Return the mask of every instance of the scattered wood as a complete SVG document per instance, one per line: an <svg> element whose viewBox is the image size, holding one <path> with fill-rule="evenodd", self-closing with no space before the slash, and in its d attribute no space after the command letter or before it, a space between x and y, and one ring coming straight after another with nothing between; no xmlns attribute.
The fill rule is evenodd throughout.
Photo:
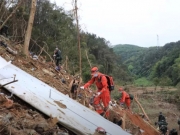
<svg viewBox="0 0 180 135"><path fill-rule="evenodd" d="M49 57L54 64L54 61L47 51L46 51L43 49L43 50ZM31 39L38 47L43 48L34 41L36 40L33 40L31 37Z"/></svg>
<svg viewBox="0 0 180 135"><path fill-rule="evenodd" d="M31 64L38 69L39 69L39 66L38 66L31 61L30 62Z"/></svg>
<svg viewBox="0 0 180 135"><path fill-rule="evenodd" d="M23 1L24 0L21 0L15 8L11 13L6 19L0 27L1 30L2 28L6 23L12 16L20 6Z"/></svg>
<svg viewBox="0 0 180 135"><path fill-rule="evenodd" d="M125 112L122 118L122 129L125 130L125 128L126 122L125 124L126 118L126 114Z"/></svg>
<svg viewBox="0 0 180 135"><path fill-rule="evenodd" d="M51 75L49 76L54 76L56 75L46 69L43 68L42 71L45 73Z"/></svg>
<svg viewBox="0 0 180 135"><path fill-rule="evenodd" d="M6 47L6 49L8 52L14 54L12 55L17 55L18 54L17 51L15 51L9 47Z"/></svg>

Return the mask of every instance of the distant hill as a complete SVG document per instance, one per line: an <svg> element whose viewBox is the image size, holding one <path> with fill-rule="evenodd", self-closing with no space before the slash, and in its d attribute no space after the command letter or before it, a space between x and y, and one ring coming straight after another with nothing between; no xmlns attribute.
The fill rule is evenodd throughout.
<svg viewBox="0 0 180 135"><path fill-rule="evenodd" d="M159 57L159 53L160 47L150 47L148 48L144 47L140 47L136 45L122 44L124 45L121 44L114 46L113 51L120 57L122 62L127 66L132 75L135 75L137 77L148 77L150 75L152 68L155 64L160 58Z"/></svg>
<svg viewBox="0 0 180 135"><path fill-rule="evenodd" d="M157 82L161 84L162 85L177 85L180 81L180 41L176 42L166 43L163 47L150 47L148 48L140 47L136 45L131 45L127 44L121 45L121 44L114 46L113 51L120 57L122 62L127 66L130 73L136 78L145 77L152 79L156 79ZM158 78L159 81L157 81Z"/></svg>
<svg viewBox="0 0 180 135"><path fill-rule="evenodd" d="M121 59L124 63L126 60L133 59L137 56L141 54L149 48L142 47L136 46L138 45L123 44L117 44L119 45L115 45L113 48L113 50L118 56L119 54Z"/></svg>

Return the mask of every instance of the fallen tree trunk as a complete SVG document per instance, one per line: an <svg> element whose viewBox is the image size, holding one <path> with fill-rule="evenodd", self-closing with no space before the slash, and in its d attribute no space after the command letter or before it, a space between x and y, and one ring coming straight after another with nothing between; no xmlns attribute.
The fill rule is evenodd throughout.
<svg viewBox="0 0 180 135"><path fill-rule="evenodd" d="M149 122L150 122L150 121L149 117L148 117L140 103L137 99L138 98L134 97L135 100L138 105L141 109L143 113Z"/></svg>

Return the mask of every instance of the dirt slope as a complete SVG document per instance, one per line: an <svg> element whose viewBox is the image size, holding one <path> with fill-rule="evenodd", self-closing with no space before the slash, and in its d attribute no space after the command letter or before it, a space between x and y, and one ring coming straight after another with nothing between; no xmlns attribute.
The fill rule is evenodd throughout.
<svg viewBox="0 0 180 135"><path fill-rule="evenodd" d="M13 103L9 108L3 105L10 100L0 102L0 107L1 111L0 114L0 118L5 118L5 120L1 120L0 125L0 134L2 133L5 135L10 133L16 135L16 134L23 135L29 134L36 135L57 135L55 134L64 135L69 135L73 134L65 128L60 125L57 125L57 122L55 118L49 118L45 116L16 97L14 95L11 99ZM13 55L6 50L5 48L0 46L0 55L8 61L12 59L12 64L13 64L25 71L44 82L49 85L55 88L62 93L70 95L70 87L72 83L72 79L73 80L78 78L70 75L63 69L59 72L54 69L54 64L50 62L45 62L47 61L40 56L38 61L31 58L27 58L23 55L21 53L22 48L20 44L12 47L10 41L3 41L7 44L14 50L15 50L19 53L17 55ZM125 124L123 128L132 134L141 135L158 135L159 133L143 119L139 115L131 113L126 110L122 110L122 108L118 106L111 108L111 115L109 120L113 121L114 118L124 118ZM82 99L91 95L80 93L82 94L81 98L77 99L78 100L74 102L79 102L89 107L88 103L89 103L88 98ZM10 94L4 90L1 91L4 93Z"/></svg>

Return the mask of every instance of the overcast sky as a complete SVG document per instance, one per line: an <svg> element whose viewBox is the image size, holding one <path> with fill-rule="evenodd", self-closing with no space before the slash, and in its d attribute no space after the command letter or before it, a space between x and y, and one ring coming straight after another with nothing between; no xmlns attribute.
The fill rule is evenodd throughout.
<svg viewBox="0 0 180 135"><path fill-rule="evenodd" d="M88 32L93 33L100 37L102 37L111 42L112 45L121 44L131 44L140 46L145 47L156 46L158 45L163 47L166 43L173 42L180 40L180 0L78 0L78 5L79 9L78 13L80 17L80 24L83 30ZM51 0L51 2L56 2L57 5L64 8L66 10L72 10L73 6L72 5L72 0ZM159 42L157 42L157 34L159 38Z"/></svg>

